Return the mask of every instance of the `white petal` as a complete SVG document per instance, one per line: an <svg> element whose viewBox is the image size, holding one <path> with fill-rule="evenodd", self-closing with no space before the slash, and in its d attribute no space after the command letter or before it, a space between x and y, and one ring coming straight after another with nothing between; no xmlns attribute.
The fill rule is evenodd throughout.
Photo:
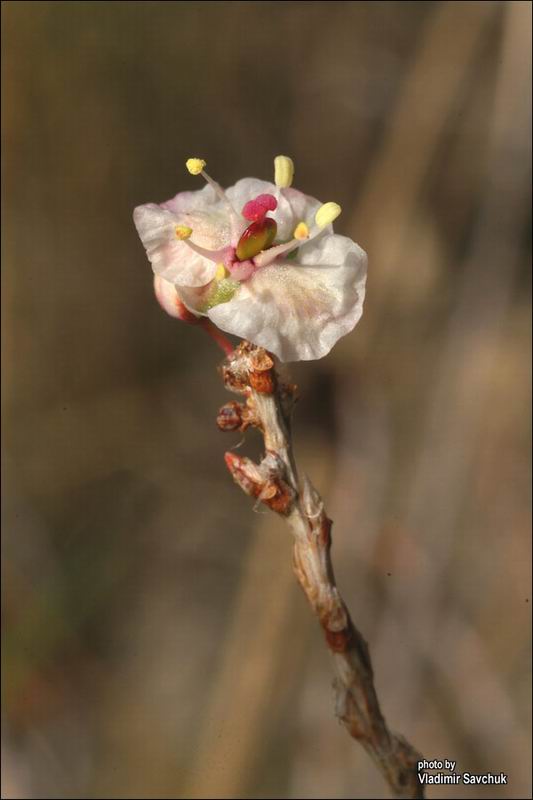
<svg viewBox="0 0 533 800"><path fill-rule="evenodd" d="M155 204L147 204L136 208L133 215L135 224L155 274L172 283L180 285L197 286L206 285L212 278L216 269L215 263L194 253L184 242L177 240L175 233L176 224L188 224L177 217L174 213Z"/></svg>
<svg viewBox="0 0 533 800"><path fill-rule="evenodd" d="M165 208L177 214L198 210L209 211L212 207L216 208L223 205L211 186L207 184L201 190L180 192L173 198L160 205Z"/></svg>
<svg viewBox="0 0 533 800"><path fill-rule="evenodd" d="M281 190L281 193L291 208L294 222L294 226L302 221L306 223L309 228L314 227L314 221L315 215L322 204L320 201L293 188L289 187Z"/></svg>
<svg viewBox="0 0 533 800"><path fill-rule="evenodd" d="M363 250L348 238L336 235L325 235L303 247L299 264L289 261L282 264L275 263L258 270L250 280L243 284L231 301L216 306L208 312L210 318L223 330L248 340L274 353L283 361L309 360L321 358L329 352L338 339L352 330L361 316L365 290L367 257Z"/></svg>
<svg viewBox="0 0 533 800"><path fill-rule="evenodd" d="M279 194L279 189L272 183L254 178L243 178L233 186L226 189L226 195L232 204L236 212L240 214L244 205L249 201L261 194L273 194L278 200Z"/></svg>

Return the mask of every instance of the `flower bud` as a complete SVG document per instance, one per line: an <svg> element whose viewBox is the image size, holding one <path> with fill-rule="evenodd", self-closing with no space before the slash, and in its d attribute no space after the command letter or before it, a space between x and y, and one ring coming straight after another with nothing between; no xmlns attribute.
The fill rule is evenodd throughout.
<svg viewBox="0 0 533 800"><path fill-rule="evenodd" d="M250 459L231 452L226 452L224 458L227 466L234 480L246 494L254 497L258 497L264 484L264 478L256 464Z"/></svg>
<svg viewBox="0 0 533 800"><path fill-rule="evenodd" d="M225 431L235 431L241 429L243 422L242 416L243 406L239 403L235 401L230 401L221 407L217 417L217 425L220 430Z"/></svg>
<svg viewBox="0 0 533 800"><path fill-rule="evenodd" d="M187 309L181 300L173 284L157 275L154 275L154 290L156 298L163 309L171 316L189 324L197 324L201 319Z"/></svg>

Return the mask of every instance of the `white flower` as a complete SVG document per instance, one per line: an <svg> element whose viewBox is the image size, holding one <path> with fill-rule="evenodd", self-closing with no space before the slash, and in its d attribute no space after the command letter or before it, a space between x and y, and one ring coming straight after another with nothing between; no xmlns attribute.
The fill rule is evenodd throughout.
<svg viewBox="0 0 533 800"><path fill-rule="evenodd" d="M283 361L318 359L327 354L339 338L351 331L361 316L365 290L367 254L347 237L334 234L331 223L341 211L336 203L324 204L290 187L293 171L292 161L283 155L275 159L277 185L253 178L246 178L224 191L204 172L205 161L190 158L186 165L192 174L202 174L208 183L201 191L181 193L167 203L138 206L134 212L134 221L156 276L156 294L164 309L173 315L183 317L175 311L184 306L197 316L207 316L221 329L271 351Z"/></svg>

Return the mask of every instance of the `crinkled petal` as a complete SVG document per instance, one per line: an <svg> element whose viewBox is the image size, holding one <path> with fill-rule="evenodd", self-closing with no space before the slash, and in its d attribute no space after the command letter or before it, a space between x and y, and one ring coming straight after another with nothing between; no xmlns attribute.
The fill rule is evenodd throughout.
<svg viewBox="0 0 533 800"><path fill-rule="evenodd" d="M183 217L177 217L174 213L155 204L145 204L134 209L134 222L155 274L176 285L203 286L212 279L216 269L215 263L193 252L185 242L177 240L175 230L177 224L187 224ZM205 246L206 236L195 239L197 243ZM203 220L204 231L210 226Z"/></svg>
<svg viewBox="0 0 533 800"><path fill-rule="evenodd" d="M215 306L207 314L222 330L248 340L274 353L283 361L309 360L324 357L339 339L352 330L361 316L365 290L367 257L363 250L347 237L327 234L302 247L299 262L274 263L258 270L249 281L245 282L229 302Z"/></svg>

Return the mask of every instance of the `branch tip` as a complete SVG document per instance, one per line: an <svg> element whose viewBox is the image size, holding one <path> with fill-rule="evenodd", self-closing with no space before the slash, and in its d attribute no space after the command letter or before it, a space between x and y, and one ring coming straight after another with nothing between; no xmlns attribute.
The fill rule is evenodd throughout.
<svg viewBox="0 0 533 800"><path fill-rule="evenodd" d="M229 402L220 409L216 422L221 430L244 430L251 425L262 431L266 453L259 464L231 452L225 454L226 464L235 481L245 493L257 499L287 519L294 537L293 565L295 573L311 607L321 624L335 666L336 714L351 736L361 744L373 759L396 798L424 798L423 788L418 778L417 763L422 757L406 740L390 732L381 711L373 680L373 672L367 643L354 624L336 585L330 553L332 523L326 514L322 498L306 476L298 477L290 431L290 414L297 396L297 386L281 382L277 374L273 357L263 349L245 341L228 354L220 370L226 388L245 397L245 403Z"/></svg>

